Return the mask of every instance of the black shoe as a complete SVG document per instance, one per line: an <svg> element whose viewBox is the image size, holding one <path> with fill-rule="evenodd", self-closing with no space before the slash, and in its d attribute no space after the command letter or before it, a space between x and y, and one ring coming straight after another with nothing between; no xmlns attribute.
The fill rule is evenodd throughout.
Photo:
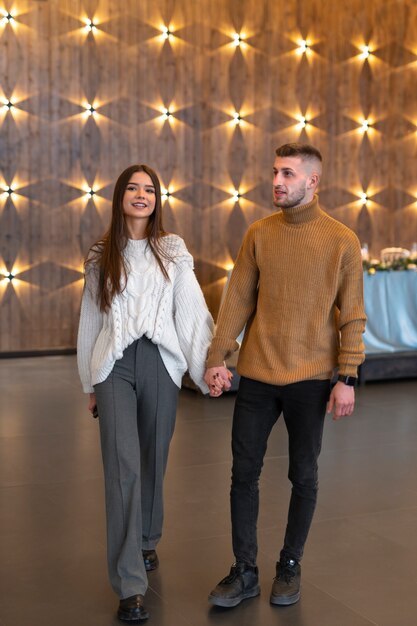
<svg viewBox="0 0 417 626"><path fill-rule="evenodd" d="M143 595L138 595L131 596L125 599L120 600L119 606L117 614L118 618L123 621L133 623L138 623L145 620L149 618L149 614L146 610L143 605Z"/></svg>
<svg viewBox="0 0 417 626"><path fill-rule="evenodd" d="M159 562L159 560L157 554L155 550L142 550L142 554L145 566L146 571L152 571L158 568Z"/></svg>
<svg viewBox="0 0 417 626"><path fill-rule="evenodd" d="M258 568L254 566L250 566L242 562L239 562L232 565L229 575L222 580L210 594L208 598L211 603L217 606L226 607L233 607L239 604L242 600L260 595L260 588L258 582Z"/></svg>
<svg viewBox="0 0 417 626"><path fill-rule="evenodd" d="M298 562L292 559L285 559L276 563L276 575L272 587L270 599L271 604L285 606L293 604L299 600L300 596L301 568Z"/></svg>

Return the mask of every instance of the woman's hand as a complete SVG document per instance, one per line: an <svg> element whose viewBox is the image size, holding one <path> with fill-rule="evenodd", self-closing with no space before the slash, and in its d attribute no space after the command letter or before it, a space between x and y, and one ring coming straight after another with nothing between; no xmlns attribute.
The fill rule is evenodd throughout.
<svg viewBox="0 0 417 626"><path fill-rule="evenodd" d="M210 396L215 397L219 397L225 391L229 390L231 386L231 379L233 378L233 374L224 366L217 367L207 368L204 379L209 388L209 392Z"/></svg>
<svg viewBox="0 0 417 626"><path fill-rule="evenodd" d="M97 406L96 397L95 393L90 393L89 396L88 409L94 417L98 417L97 410L96 412Z"/></svg>

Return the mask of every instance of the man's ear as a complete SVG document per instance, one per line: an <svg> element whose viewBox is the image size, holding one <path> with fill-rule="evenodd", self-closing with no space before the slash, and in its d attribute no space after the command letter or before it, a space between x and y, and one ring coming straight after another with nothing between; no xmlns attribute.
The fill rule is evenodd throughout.
<svg viewBox="0 0 417 626"><path fill-rule="evenodd" d="M318 174L316 173L314 173L310 175L308 184L308 188L313 188L317 187L320 178Z"/></svg>

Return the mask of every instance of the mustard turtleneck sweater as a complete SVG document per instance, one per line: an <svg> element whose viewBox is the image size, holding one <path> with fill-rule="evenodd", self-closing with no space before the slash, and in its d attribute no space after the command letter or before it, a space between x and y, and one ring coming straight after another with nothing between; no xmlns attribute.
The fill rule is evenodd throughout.
<svg viewBox="0 0 417 626"><path fill-rule="evenodd" d="M280 211L251 225L244 239L235 264L225 298L219 314L216 332L208 354L207 367L219 366L238 346L236 339L245 326L244 337L238 359L237 370L240 375L270 384L283 385L307 379L330 379L336 366L341 374L357 376L357 369L364 359L364 345L362 339L366 320L363 301L363 273L359 240L351 230L322 211L316 195L310 204Z"/></svg>

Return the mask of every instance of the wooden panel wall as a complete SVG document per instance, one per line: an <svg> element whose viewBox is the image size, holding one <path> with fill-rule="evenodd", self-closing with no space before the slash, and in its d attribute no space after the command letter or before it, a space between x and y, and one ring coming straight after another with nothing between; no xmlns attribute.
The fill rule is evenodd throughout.
<svg viewBox="0 0 417 626"><path fill-rule="evenodd" d="M323 208L354 229L375 255L388 244L409 247L417 238L416 126L417 122L417 2L411 0L161 0L0 0L0 9L11 12L15 20L0 23L0 97L14 106L0 108L0 273L16 277L0 281L0 352L75 346L84 254L108 223L113 182L122 169L134 162L146 162L156 168L172 195L165 203L165 226L183 236L196 260L197 273L212 311L216 314L223 284L248 224L271 211L271 171L275 147L287 141L310 141L323 152L325 164L320 196ZM164 40L160 29L168 26L174 35ZM97 25L92 32L84 27L88 18ZM241 46L234 45L235 32L242 36ZM161 113L164 107L173 114L166 121ZM361 49L368 44L371 54L365 59ZM370 123L367 133L360 129L365 118ZM300 50L300 40L308 41L307 52ZM96 109L93 116L85 111L88 103ZM243 118L238 125L233 119L235 112ZM307 125L302 129L299 118L306 117ZM85 191L91 188L96 192L91 198Z"/></svg>

